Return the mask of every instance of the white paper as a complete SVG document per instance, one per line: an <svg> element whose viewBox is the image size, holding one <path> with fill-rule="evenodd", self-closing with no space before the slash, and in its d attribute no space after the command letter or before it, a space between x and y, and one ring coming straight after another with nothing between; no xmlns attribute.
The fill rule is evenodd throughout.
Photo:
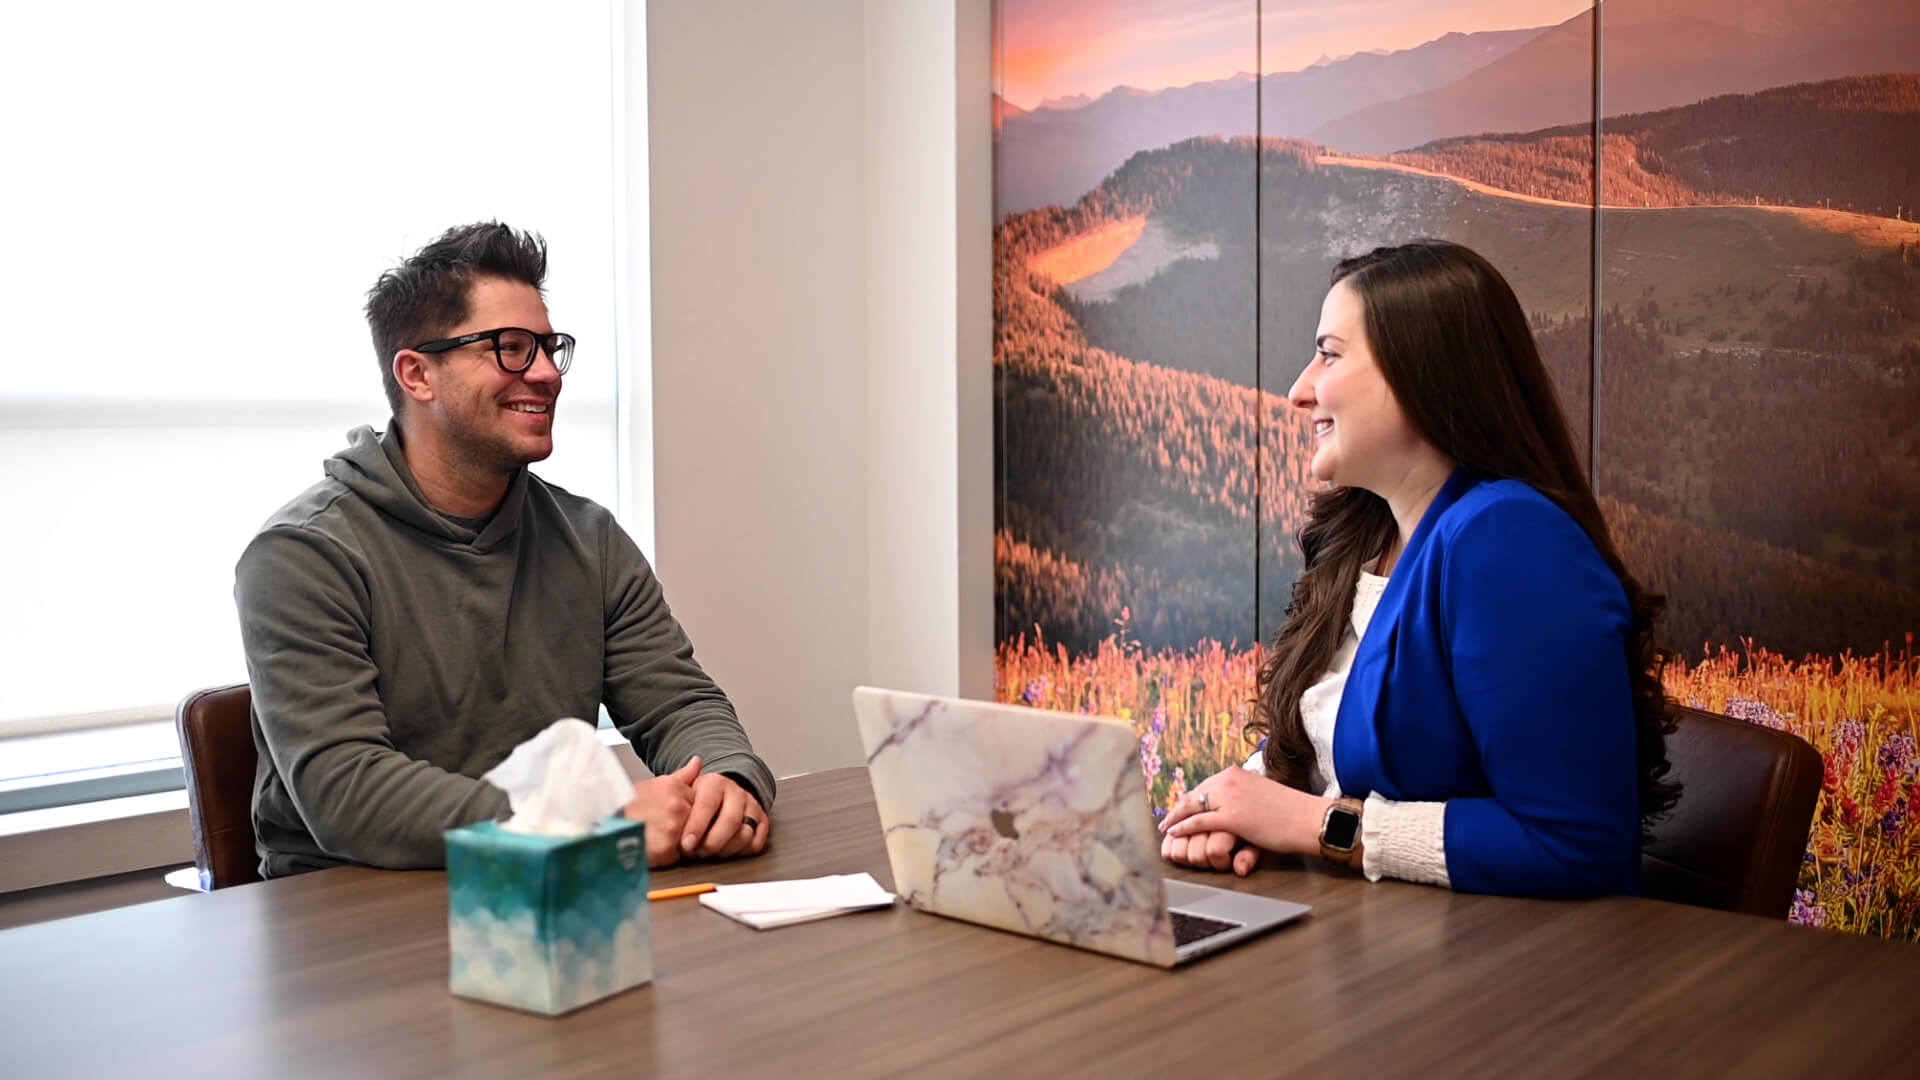
<svg viewBox="0 0 1920 1080"><path fill-rule="evenodd" d="M833 916L851 911L890 906L895 896L879 886L869 873L719 886L714 891L700 896L701 905L757 929L764 929Z"/></svg>
<svg viewBox="0 0 1920 1080"><path fill-rule="evenodd" d="M869 873L718 886L708 897L728 910L744 912L767 912L807 908L853 906L877 902L892 902L893 894L881 888Z"/></svg>

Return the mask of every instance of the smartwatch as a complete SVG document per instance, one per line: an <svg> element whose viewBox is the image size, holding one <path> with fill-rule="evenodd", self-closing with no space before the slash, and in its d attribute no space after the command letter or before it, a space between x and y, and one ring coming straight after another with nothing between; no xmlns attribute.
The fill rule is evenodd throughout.
<svg viewBox="0 0 1920 1080"><path fill-rule="evenodd" d="M1361 815L1357 805L1349 800L1342 800L1328 807L1323 818L1320 835L1320 848L1323 856L1337 862L1344 862L1352 854L1360 839Z"/></svg>

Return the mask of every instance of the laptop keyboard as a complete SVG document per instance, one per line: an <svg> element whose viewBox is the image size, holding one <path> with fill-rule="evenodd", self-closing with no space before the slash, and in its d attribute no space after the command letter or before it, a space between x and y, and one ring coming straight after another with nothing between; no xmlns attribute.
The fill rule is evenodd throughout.
<svg viewBox="0 0 1920 1080"><path fill-rule="evenodd" d="M1176 946L1183 946L1242 926L1242 923L1212 919L1177 910L1169 911Z"/></svg>

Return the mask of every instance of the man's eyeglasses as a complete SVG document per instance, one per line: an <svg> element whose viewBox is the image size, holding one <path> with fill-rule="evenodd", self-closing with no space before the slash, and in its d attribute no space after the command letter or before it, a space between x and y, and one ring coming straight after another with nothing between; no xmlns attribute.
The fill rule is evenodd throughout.
<svg viewBox="0 0 1920 1080"><path fill-rule="evenodd" d="M539 350L545 350L559 373L563 374L568 370L575 345L573 335L557 332L543 335L521 328L507 327L467 334L414 346L413 350L421 353L438 354L481 341L491 341L497 365L507 374L519 374L529 369L535 361Z"/></svg>

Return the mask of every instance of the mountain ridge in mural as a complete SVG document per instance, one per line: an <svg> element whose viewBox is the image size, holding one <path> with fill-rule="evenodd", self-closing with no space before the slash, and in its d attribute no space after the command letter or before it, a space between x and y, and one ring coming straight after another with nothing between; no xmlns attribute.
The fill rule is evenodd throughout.
<svg viewBox="0 0 1920 1080"><path fill-rule="evenodd" d="M1920 25L1897 6L1868 0L1840 0L1824 5L1768 0L1752 4L1727 0L1609 0L1601 19L1606 43L1601 111L1606 115L1648 112L1723 95L1852 75L1911 70L1920 51ZM1444 86L1358 108L1311 131L1308 138L1353 153L1388 154L1446 138L1490 133L1528 131L1592 119L1594 15L1591 11L1578 14L1504 55Z"/></svg>
<svg viewBox="0 0 1920 1080"><path fill-rule="evenodd" d="M1015 112L1010 102L996 105L1005 111L998 133L996 211L1002 215L1046 205L1067 205L1090 190L1133 154L1201 135L1252 135L1257 126L1268 136L1298 136L1359 104L1398 98L1443 85L1526 43L1539 29L1447 34L1414 48L1391 53L1364 52L1298 71L1267 74L1260 82L1259 114L1248 73L1159 91L1117 86L1082 107Z"/></svg>
<svg viewBox="0 0 1920 1080"><path fill-rule="evenodd" d="M1920 173L1913 148L1920 146L1920 73L1854 76L1727 95L1648 113L1608 116L1603 128L1606 207L1664 207L1759 203L1832 209L1911 220L1920 197ZM1390 156L1390 160L1523 194L1586 204L1593 200L1592 127L1586 123L1513 134L1475 135L1444 139Z"/></svg>

